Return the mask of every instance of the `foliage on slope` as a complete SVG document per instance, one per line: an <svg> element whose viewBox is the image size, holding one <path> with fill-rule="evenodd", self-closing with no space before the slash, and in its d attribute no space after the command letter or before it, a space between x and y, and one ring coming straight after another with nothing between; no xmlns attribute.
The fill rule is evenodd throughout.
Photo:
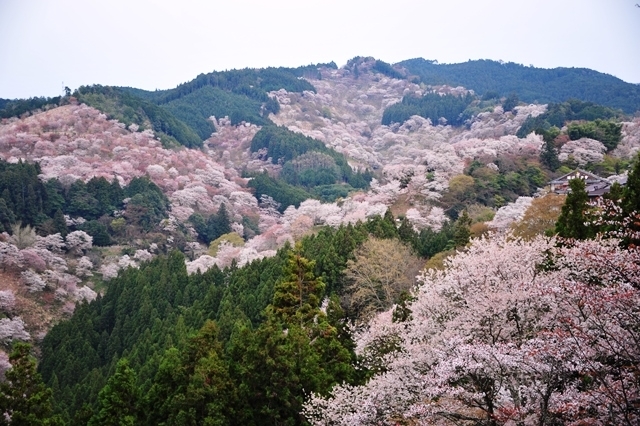
<svg viewBox="0 0 640 426"><path fill-rule="evenodd" d="M270 158L273 163L283 165L281 176L284 182L279 181L264 174L256 176L249 184L256 189L258 196L265 194L270 196L280 203L283 210L289 205L298 206L300 202L309 197L305 192L327 201L332 201L346 192L355 188L366 188L371 180L371 175L369 171L362 172L354 172L344 155L328 147L320 141L289 130L285 127L273 126L265 126L253 138L251 144L251 152L265 151L264 157Z"/></svg>
<svg viewBox="0 0 640 426"><path fill-rule="evenodd" d="M60 105L63 99L60 95L56 97L35 97L27 99L18 99L14 100L4 99L0 99L0 118L18 117L28 112L49 107L54 107Z"/></svg>
<svg viewBox="0 0 640 426"><path fill-rule="evenodd" d="M93 86L80 86L73 95L80 101L101 111L111 118L119 121L128 126L135 124L142 128L151 128L158 136L165 145L169 145L178 143L187 147L202 147L202 141L193 130L166 110L148 101L130 94L116 87L95 85Z"/></svg>
<svg viewBox="0 0 640 426"><path fill-rule="evenodd" d="M199 75L192 81L184 83L173 89L153 92L130 88L121 89L135 96L152 102L169 111L189 126L203 139L207 139L215 129L209 120L209 116L223 117L227 116L231 119L232 125L236 125L243 121L259 125L271 124L267 114L279 112L279 105L277 101L268 96L268 92L283 89L292 92L315 91L314 87L301 77L319 78L318 67L336 67L334 63L304 66L297 68L282 68L248 69L213 72Z"/></svg>
<svg viewBox="0 0 640 426"><path fill-rule="evenodd" d="M158 187L146 177L132 179L128 186L121 187L116 179L109 183L105 178L93 178L87 182L78 180L66 188L55 178L42 183L38 176L41 172L39 164L20 163L12 164L0 160L0 231L11 233L14 225L35 227L42 236L59 232L63 237L70 231L65 222L64 215L75 218L82 217L85 221L77 227L94 237L94 244L101 246L110 244L116 233L111 223L115 220L114 211L123 210L128 225L141 228L148 231L167 215L169 203L166 197ZM129 199L125 208L125 197Z"/></svg>
<svg viewBox="0 0 640 426"><path fill-rule="evenodd" d="M416 58L398 63L412 74L419 76L422 82L429 85L437 85L446 84L454 86L460 85L473 90L477 93L495 92L504 95L514 92L522 101L542 103L562 102L573 98L591 102L632 113L640 109L640 87L623 81L615 77L585 68L566 68L544 69L525 66L513 63L504 63L488 60L479 60L456 64L441 64L420 58Z"/></svg>
<svg viewBox="0 0 640 426"><path fill-rule="evenodd" d="M278 103L269 98L264 102L221 89L213 86L205 86L197 90L162 105L162 106L195 130L202 139L207 139L215 130L212 121L208 118L212 116L219 117L229 116L232 125L237 125L244 121L259 125L265 125L271 123L266 117L269 112L277 112Z"/></svg>
<svg viewBox="0 0 640 426"><path fill-rule="evenodd" d="M465 119L470 118L463 114L474 98L470 93L465 96L447 95L442 95L435 93L427 93L420 97L408 95L403 97L402 101L386 108L383 114L382 121L382 125L389 125L393 123L403 123L412 116L415 115L430 119L434 125L439 123L443 117L448 125L458 126L464 123Z"/></svg>
<svg viewBox="0 0 640 426"><path fill-rule="evenodd" d="M585 102L575 99L571 99L561 103L553 103L549 104L546 112L535 117L528 117L517 132L517 136L521 138L536 130L548 130L552 127L562 128L567 123L573 121L578 121L595 122L597 127L605 127L603 123L620 118L621 114L617 111L607 107L590 102ZM615 148L615 144L620 140L620 132L621 126L617 130L613 128L603 133L601 137L608 137L604 141L609 141L611 145L611 149ZM579 139L582 135L575 132L573 139Z"/></svg>
<svg viewBox="0 0 640 426"><path fill-rule="evenodd" d="M320 301L327 295L342 291L346 285L344 271L353 252L371 233L381 238L398 238L394 220L390 216L354 226L324 229L314 236L303 239L295 251L286 246L274 257L253 262L242 268L231 267L222 271L216 267L203 274L187 275L183 256L176 252L143 265L138 269L128 269L111 282L105 295L92 303L79 306L71 320L59 324L49 333L42 344L43 356L40 370L45 380L53 389L59 411L67 417L82 416L84 403L92 410L100 408L98 394L114 371L119 359L126 357L137 375L136 385L145 397L140 401L139 414L146 413L149 417L140 419L141 424L155 424L191 407L196 408L196 417L209 410L210 415L226 416L228 424L255 424L274 423L300 424L298 412L306 392L313 390L325 392L334 382L357 379L349 364L353 361L350 343L339 321L343 316L337 303L332 301L325 317L318 309ZM214 344L218 366L205 374L217 388L208 388L206 383L184 383L182 374L190 375L211 354L206 351L193 359L196 341L202 349ZM201 393L208 389L231 393L225 409L206 405L213 397ZM207 319L216 321L216 326L206 324ZM181 364L190 359L191 367Z"/></svg>

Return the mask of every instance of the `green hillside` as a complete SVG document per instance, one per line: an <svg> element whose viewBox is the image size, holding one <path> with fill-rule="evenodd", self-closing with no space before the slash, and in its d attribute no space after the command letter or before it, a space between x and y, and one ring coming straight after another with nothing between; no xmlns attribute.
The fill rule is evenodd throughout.
<svg viewBox="0 0 640 426"><path fill-rule="evenodd" d="M96 85L94 86L82 86L75 91L74 95L78 100L103 112L111 118L116 119L126 125L136 124L142 128L151 128L158 134L163 144L168 145L177 143L189 147L202 147L202 141L192 129L176 118L168 111L147 100L132 95L118 88L114 87Z"/></svg>
<svg viewBox="0 0 640 426"><path fill-rule="evenodd" d="M610 75L583 68L561 68L547 69L528 67L513 63L504 63L488 60L479 60L456 64L442 64L420 58L400 62L396 64L405 68L412 74L417 75L423 83L432 85L445 84L456 86L460 85L473 90L480 95L489 92L498 92L502 97L515 92L522 101L540 103L561 102L574 98L622 110L628 114L640 110L640 85L628 83Z"/></svg>
<svg viewBox="0 0 640 426"><path fill-rule="evenodd" d="M298 68L274 68L219 71L199 75L193 80L182 84L173 89L152 92L133 88L119 88L131 95L155 103L168 111L185 123L203 139L208 138L215 129L209 120L210 116L222 117L228 116L234 125L244 121L260 125L272 124L267 117L269 113L276 113L280 110L277 101L268 96L268 92L283 89L292 92L315 91L315 87L302 77L319 78L318 67L336 67L335 63L303 66Z"/></svg>

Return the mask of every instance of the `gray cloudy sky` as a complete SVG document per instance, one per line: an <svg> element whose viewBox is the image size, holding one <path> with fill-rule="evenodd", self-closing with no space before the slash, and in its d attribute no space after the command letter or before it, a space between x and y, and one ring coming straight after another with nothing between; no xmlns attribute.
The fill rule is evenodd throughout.
<svg viewBox="0 0 640 426"><path fill-rule="evenodd" d="M442 63L464 62L470 59L498 59L540 67L585 67L611 74L631 83L640 83L640 8L634 6L639 0L340 0L178 0L0 0L0 98L61 95L63 82L72 89L88 84L129 86L152 90L170 88L206 72L244 67L295 66L334 60L340 67L353 56L372 56L391 63L416 57L435 59Z"/></svg>

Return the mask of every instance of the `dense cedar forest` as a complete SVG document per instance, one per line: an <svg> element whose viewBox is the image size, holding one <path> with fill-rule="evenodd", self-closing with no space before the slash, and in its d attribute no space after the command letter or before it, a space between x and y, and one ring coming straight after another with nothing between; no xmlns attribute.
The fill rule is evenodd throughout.
<svg viewBox="0 0 640 426"><path fill-rule="evenodd" d="M435 61L418 58L400 62L396 65L404 68L411 74L418 76L424 84L437 85L446 84L454 86L463 86L480 94L496 92L503 97L515 92L523 102L549 103L553 102L557 103L573 99L591 102L632 113L640 109L640 86L627 83L615 77L584 68L567 68L541 69L513 63L506 63L487 60L479 60L456 64L439 64Z"/></svg>
<svg viewBox="0 0 640 426"><path fill-rule="evenodd" d="M596 71L577 69L544 70L485 60L445 66L419 58L394 64L357 56L340 69L333 63L291 68L244 69L203 74L170 90L148 91L127 87L84 86L61 97L0 101L0 425L353 425L401 424L491 425L638 424L640 281L640 120L630 115L640 108L638 88ZM609 178L606 196L591 201L583 179L571 179L567 195L544 191L549 181L577 169Z"/></svg>

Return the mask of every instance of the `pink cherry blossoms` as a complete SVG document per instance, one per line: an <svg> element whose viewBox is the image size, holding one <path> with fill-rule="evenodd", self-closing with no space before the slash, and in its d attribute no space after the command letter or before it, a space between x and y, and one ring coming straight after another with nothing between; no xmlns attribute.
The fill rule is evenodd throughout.
<svg viewBox="0 0 640 426"><path fill-rule="evenodd" d="M623 251L613 240L577 242L558 248L553 240L539 238L526 242L504 236L474 242L469 249L446 261L447 269L443 271L424 271L415 294L416 300L410 307L412 314L406 322L393 322L391 311L381 314L357 335L357 349L365 364L379 371L364 386L337 385L329 397L313 396L306 404L304 414L313 425L412 424L475 424L483 422L508 425L561 423L566 424L636 424L640 421L638 367L640 363L640 253L637 249ZM398 349L392 352L379 350L390 344Z"/></svg>

